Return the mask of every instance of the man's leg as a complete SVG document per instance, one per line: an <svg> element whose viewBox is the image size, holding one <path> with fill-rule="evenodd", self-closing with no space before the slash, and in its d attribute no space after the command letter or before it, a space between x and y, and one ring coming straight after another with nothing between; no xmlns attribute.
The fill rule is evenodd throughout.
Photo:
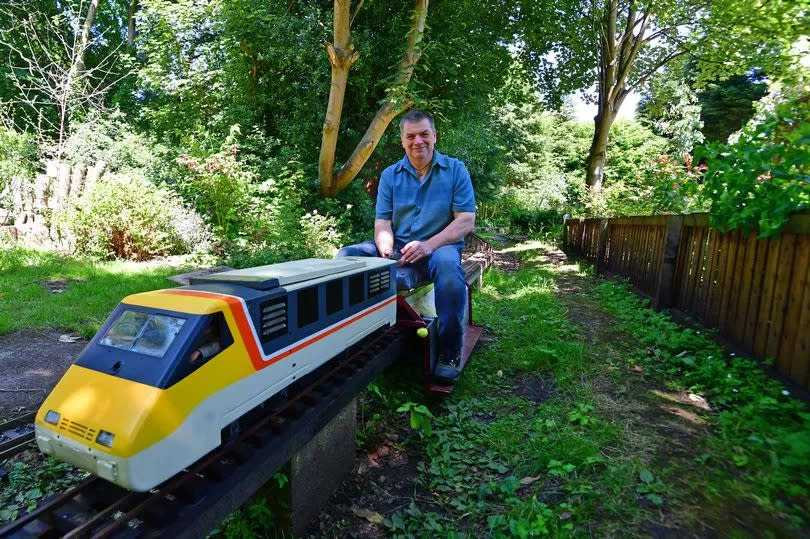
<svg viewBox="0 0 810 539"><path fill-rule="evenodd" d="M377 248L373 241L368 240L361 243L342 247L336 255L336 258L342 258L348 256L371 257L375 257L379 256Z"/></svg>
<svg viewBox="0 0 810 539"><path fill-rule="evenodd" d="M460 258L461 250L456 246L443 246L433 252L428 262L428 267L430 278L434 283L436 306L439 319L439 340L441 361L435 372L436 377L450 383L455 383L460 373L458 360L460 356L463 334L463 326L464 312L467 307L466 284Z"/></svg>

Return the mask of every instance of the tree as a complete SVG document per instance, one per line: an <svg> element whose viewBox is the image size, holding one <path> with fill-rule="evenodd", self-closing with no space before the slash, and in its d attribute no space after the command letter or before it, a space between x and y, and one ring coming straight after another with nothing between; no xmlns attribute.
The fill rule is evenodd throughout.
<svg viewBox="0 0 810 539"><path fill-rule="evenodd" d="M689 75L687 62L682 57L672 61L657 75L651 78L647 91L639 102L636 112L638 119L658 134L668 139L669 145L668 152L679 158L686 154L691 154L695 146L705 141L702 131L704 124L701 118L701 107L697 93L692 87L695 83Z"/></svg>
<svg viewBox="0 0 810 539"><path fill-rule="evenodd" d="M74 10L82 5L61 8L45 4L45 10L39 11L35 1L18 6L10 6L0 11L0 19L10 22L10 30L0 35L0 50L8 59L7 75L13 89L6 97L6 121L19 130L35 133L40 144L53 140L55 144L53 154L57 157L62 155L72 117L81 110L102 107L105 95L126 75L112 69L119 43L108 49L89 66L86 59L94 44L103 41L104 31L92 34L100 0L91 0L85 12Z"/></svg>
<svg viewBox="0 0 810 539"><path fill-rule="evenodd" d="M707 141L714 142L727 142L729 135L741 129L746 122L754 115L754 103L763 97L767 92L767 86L762 73L754 71L748 74L731 76L727 79L708 84L699 94L700 114L703 125L702 133Z"/></svg>
<svg viewBox="0 0 810 539"><path fill-rule="evenodd" d="M388 91L388 97L380 107L353 153L336 174L333 170L339 127L349 70L359 56L352 43L350 28L353 17L349 19L350 0L334 0L334 43L327 46L330 62L332 66L332 82L323 133L319 163L319 173L322 195L334 196L351 182L368 159L392 119L411 104L407 97L406 90L422 52L419 46L422 40L428 8L428 0L415 0L411 27L406 38L407 43L404 57L400 62L392 85ZM360 0L355 11L355 15L363 4Z"/></svg>
<svg viewBox="0 0 810 539"><path fill-rule="evenodd" d="M627 95L643 86L656 71L677 57L688 54L696 58L701 74L700 81L747 70L754 66L762 67L771 73L777 73L792 61L790 46L805 30L803 22L807 14L807 4L790 0L760 0L749 3L727 0L706 3L701 0L654 0L642 4L634 0L568 0L545 6L528 0L523 4L522 17L525 45L521 55L534 72L536 82L554 97L559 98L560 90L569 91L594 85L596 89L597 114L594 119L594 134L586 166L586 183L594 192L601 188L610 129ZM547 25L547 20L557 20L558 27Z"/></svg>

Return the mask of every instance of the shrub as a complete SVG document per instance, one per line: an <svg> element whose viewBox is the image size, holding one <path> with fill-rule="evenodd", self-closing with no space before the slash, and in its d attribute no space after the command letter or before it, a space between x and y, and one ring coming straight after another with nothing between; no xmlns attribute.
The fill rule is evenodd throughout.
<svg viewBox="0 0 810 539"><path fill-rule="evenodd" d="M124 113L116 112L105 115L95 112L83 122L72 125L70 135L65 144L65 158L69 163L92 165L100 161L105 161L107 171L148 179L154 183L161 175L166 163L162 154L166 152L165 148L151 141L143 135L134 131L132 127L124 121Z"/></svg>
<svg viewBox="0 0 810 539"><path fill-rule="evenodd" d="M777 234L793 213L810 207L810 130L810 92L806 90L796 93L787 101L778 106L759 123L745 127L735 142L728 144L709 144L699 150L699 155L707 160L708 166L703 193L711 205L712 226L724 230L741 229L745 232L758 228L761 238Z"/></svg>
<svg viewBox="0 0 810 539"><path fill-rule="evenodd" d="M304 208L305 204L304 173L292 164L275 177L266 180L259 185L253 199L256 203L249 211L250 225L242 230L238 238L227 245L229 264L238 267L247 267L309 257L332 257L343 240L337 218L312 210L307 212Z"/></svg>
<svg viewBox="0 0 810 539"><path fill-rule="evenodd" d="M75 238L75 249L78 253L100 258L119 258L143 260L155 257L203 250L210 247L210 234L199 216L183 206L178 198L165 189L157 188L145 180L111 173L98 182L93 190L87 193L59 218L60 229L68 229Z"/></svg>

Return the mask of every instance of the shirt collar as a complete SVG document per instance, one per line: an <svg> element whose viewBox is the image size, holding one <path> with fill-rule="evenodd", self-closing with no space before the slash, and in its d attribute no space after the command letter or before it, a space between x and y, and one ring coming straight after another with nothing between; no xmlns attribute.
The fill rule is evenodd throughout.
<svg viewBox="0 0 810 539"><path fill-rule="evenodd" d="M434 149L433 161L431 165L431 170L434 166L438 166L442 168L447 168L448 166L447 156L438 152ZM415 175L416 173L406 154L396 165L395 171L400 173L403 169L409 171Z"/></svg>

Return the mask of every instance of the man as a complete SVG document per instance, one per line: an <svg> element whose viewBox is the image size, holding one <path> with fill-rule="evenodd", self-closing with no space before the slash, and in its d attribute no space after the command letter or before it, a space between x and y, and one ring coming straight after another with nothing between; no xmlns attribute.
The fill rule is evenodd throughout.
<svg viewBox="0 0 810 539"><path fill-rule="evenodd" d="M381 173L377 196L374 241L342 248L337 256L379 256L398 259L398 288L410 288L420 281L433 281L439 325L439 360L433 376L441 382L455 384L460 374L459 366L463 333L463 318L466 307L466 284L460 261L465 236L472 231L475 220L475 200L469 173L462 162L435 151L436 133L433 117L425 111L411 110L400 119L401 142L406 155Z"/></svg>

